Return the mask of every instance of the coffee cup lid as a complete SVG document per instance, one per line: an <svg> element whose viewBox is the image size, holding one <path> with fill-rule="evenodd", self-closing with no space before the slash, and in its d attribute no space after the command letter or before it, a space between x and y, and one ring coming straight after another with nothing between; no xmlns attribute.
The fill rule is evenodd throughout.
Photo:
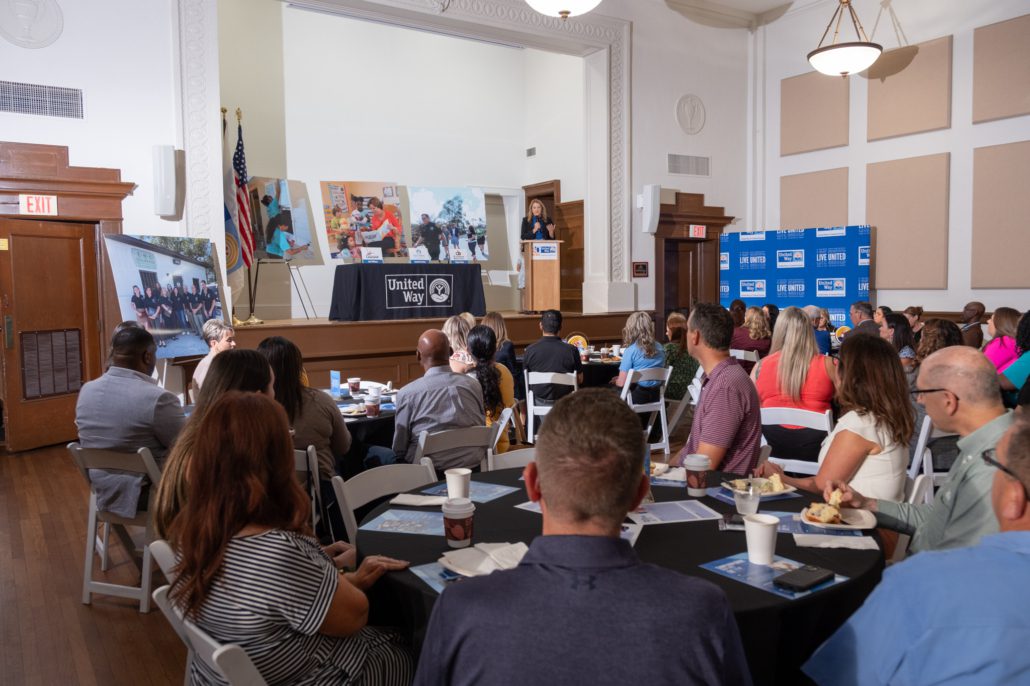
<svg viewBox="0 0 1030 686"><path fill-rule="evenodd" d="M473 513L475 509L474 503L468 498L448 498L442 507L442 511L446 514L460 515Z"/></svg>
<svg viewBox="0 0 1030 686"><path fill-rule="evenodd" d="M689 469L691 468L696 469L708 469L710 465L710 459L708 456L701 454L690 454L685 457L683 461L683 466Z"/></svg>

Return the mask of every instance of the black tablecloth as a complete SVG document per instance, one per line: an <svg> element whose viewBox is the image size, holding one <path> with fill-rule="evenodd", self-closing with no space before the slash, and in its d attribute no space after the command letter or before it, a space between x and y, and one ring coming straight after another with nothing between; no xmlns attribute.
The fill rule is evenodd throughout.
<svg viewBox="0 0 1030 686"><path fill-rule="evenodd" d="M346 425L351 436L351 445L345 456L337 462L337 472L346 480L365 470L364 461L367 455L369 446L375 445L390 448L392 444L395 426L395 411L381 411L380 415L374 418L362 417L351 420L346 420Z"/></svg>
<svg viewBox="0 0 1030 686"><path fill-rule="evenodd" d="M787 684L808 683L798 669L814 650L858 608L880 579L884 558L880 551L798 548L789 534L778 534L776 554L801 562L820 566L849 577L849 581L792 601L702 569L698 565L746 551L744 532L719 531L717 521L644 526L634 548L642 560L709 580L724 590L733 607L755 684ZM409 571L390 573L372 589L373 622L400 627L419 649L437 594ZM513 506L528 500L519 480L522 469L473 474L474 480L520 487L520 491L476 506L475 542L530 542L541 531L541 516ZM410 561L413 566L436 561L447 549L444 537L358 531L358 546L362 555L381 554ZM763 511L800 511L811 500L805 497L763 503ZM657 501L686 500L685 488L655 486L652 490ZM732 506L706 496L703 502L722 514L735 511ZM391 507L385 503L370 514L368 520ZM655 589L657 610L660 602L661 589Z"/></svg>
<svg viewBox="0 0 1030 686"><path fill-rule="evenodd" d="M336 269L329 319L336 321L363 321L446 317L467 311L482 317L486 312L480 264L367 264L339 265Z"/></svg>
<svg viewBox="0 0 1030 686"><path fill-rule="evenodd" d="M612 361L610 362L603 362L599 360L592 360L582 365L583 377L582 387L602 387L610 385L611 379L616 378L619 374L620 363Z"/></svg>

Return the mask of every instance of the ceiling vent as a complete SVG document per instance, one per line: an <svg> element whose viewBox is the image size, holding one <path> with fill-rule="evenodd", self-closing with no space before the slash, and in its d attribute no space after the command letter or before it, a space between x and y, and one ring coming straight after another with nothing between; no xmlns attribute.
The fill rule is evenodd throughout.
<svg viewBox="0 0 1030 686"><path fill-rule="evenodd" d="M526 156L529 157L534 157L536 154L536 147L526 148Z"/></svg>
<svg viewBox="0 0 1030 686"><path fill-rule="evenodd" d="M6 112L41 116L83 119L82 91L78 89L7 81L0 81L0 112Z"/></svg>
<svg viewBox="0 0 1030 686"><path fill-rule="evenodd" d="M710 165L711 159L708 157L674 154L668 154L668 172L671 174L677 174L710 177Z"/></svg>

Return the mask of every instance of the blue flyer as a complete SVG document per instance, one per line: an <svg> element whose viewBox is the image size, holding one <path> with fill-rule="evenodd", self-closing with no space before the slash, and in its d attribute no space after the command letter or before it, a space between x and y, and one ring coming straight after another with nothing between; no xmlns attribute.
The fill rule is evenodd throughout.
<svg viewBox="0 0 1030 686"><path fill-rule="evenodd" d="M410 570L434 590L439 594L449 585L466 578L445 568L437 562L433 562L426 564L410 567Z"/></svg>
<svg viewBox="0 0 1030 686"><path fill-rule="evenodd" d="M707 495L725 503L735 506L735 502L732 492L729 491L722 487L716 487L707 489ZM762 495L760 501L762 503L802 497L796 493L791 492L787 493L783 493L766 495Z"/></svg>
<svg viewBox="0 0 1030 686"><path fill-rule="evenodd" d="M757 565L749 562L747 552L742 552L735 555L700 565L703 568L718 574L791 600L803 597L847 580L847 577L839 575L809 590L797 592L778 587L773 582L774 578L784 573L800 568L804 564L775 555L771 565Z"/></svg>
<svg viewBox="0 0 1030 686"><path fill-rule="evenodd" d="M390 509L359 528L363 530L381 532L444 536L443 517L442 512L427 512Z"/></svg>
<svg viewBox="0 0 1030 686"><path fill-rule="evenodd" d="M480 503L486 503L509 494L520 490L519 488L487 483L472 481L470 484L470 498L473 502ZM446 483L440 483L424 490L421 492L430 495L447 495L447 488Z"/></svg>

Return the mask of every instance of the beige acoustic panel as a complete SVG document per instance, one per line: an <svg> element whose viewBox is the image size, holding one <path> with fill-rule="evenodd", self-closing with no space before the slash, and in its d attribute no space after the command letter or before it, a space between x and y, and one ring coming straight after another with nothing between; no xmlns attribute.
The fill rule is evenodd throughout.
<svg viewBox="0 0 1030 686"><path fill-rule="evenodd" d="M783 228L803 228L841 226L848 225L848 168L839 168L829 170L781 177L780 196L780 219L779 226Z"/></svg>
<svg viewBox="0 0 1030 686"><path fill-rule="evenodd" d="M871 141L927 131L949 128L951 121L952 37L948 36L912 46L908 46L884 53L867 72L868 98L867 139Z"/></svg>
<svg viewBox="0 0 1030 686"><path fill-rule="evenodd" d="M947 288L948 258L949 176L949 153L902 159L867 165L866 221L877 230L874 256L875 266L875 289L928 289Z"/></svg>
<svg viewBox="0 0 1030 686"><path fill-rule="evenodd" d="M1030 14L976 29L974 35L973 123L977 123L1021 115L1030 114Z"/></svg>
<svg viewBox="0 0 1030 686"><path fill-rule="evenodd" d="M847 79L827 76L816 72L805 74L781 80L781 133L780 148L781 156L848 145L849 121L849 87Z"/></svg>
<svg viewBox="0 0 1030 686"><path fill-rule="evenodd" d="M1026 182L1030 177L1030 141L974 149L972 256L971 287L976 288L1030 288L1030 269L1027 265L1027 259L1030 254L1030 193Z"/></svg>

